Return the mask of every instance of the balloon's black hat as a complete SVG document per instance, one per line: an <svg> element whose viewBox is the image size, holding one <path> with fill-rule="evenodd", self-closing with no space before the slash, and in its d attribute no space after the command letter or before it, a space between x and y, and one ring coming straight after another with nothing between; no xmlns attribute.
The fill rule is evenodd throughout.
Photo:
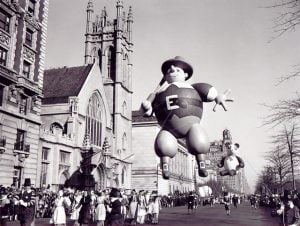
<svg viewBox="0 0 300 226"><path fill-rule="evenodd" d="M179 67L183 69L185 73L189 74L188 75L186 79L187 80L192 76L193 72L193 67L183 58L179 56L177 56L173 58L166 61L162 64L161 68L163 75L167 75L166 74L168 70L171 66L172 65Z"/></svg>

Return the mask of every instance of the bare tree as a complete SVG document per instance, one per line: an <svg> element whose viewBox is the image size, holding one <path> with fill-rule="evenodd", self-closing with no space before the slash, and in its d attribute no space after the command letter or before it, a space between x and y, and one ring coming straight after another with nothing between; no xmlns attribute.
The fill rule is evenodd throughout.
<svg viewBox="0 0 300 226"><path fill-rule="evenodd" d="M273 0L274 4L270 5L272 6L265 7L280 11L278 16L274 18L274 23L273 30L274 34L271 38L270 42L288 32L296 31L296 27L300 24L300 1L298 0ZM278 84L282 83L283 82L292 78L295 78L300 76L300 64L297 64L292 67L292 71L289 73L285 75L280 77L279 80Z"/></svg>
<svg viewBox="0 0 300 226"><path fill-rule="evenodd" d="M288 180L288 176L291 172L291 165L289 160L289 156L284 149L283 149L278 146L277 145L276 149L268 152L265 157L268 162L273 169L274 175L275 184L279 184L280 192L283 192L283 189L285 185L289 182ZM277 183L277 174L278 176L278 182L280 183Z"/></svg>
<svg viewBox="0 0 300 226"><path fill-rule="evenodd" d="M281 100L276 103L277 104L271 105L263 104L268 110L271 113L263 119L263 125L266 126L270 126L275 127L282 124L283 123L291 122L298 119L300 116L300 95L296 95L298 96L294 99L286 100Z"/></svg>
<svg viewBox="0 0 300 226"><path fill-rule="evenodd" d="M266 7L269 8L279 9L280 11L279 15L275 18L274 23L275 24L273 28L274 30L275 35L274 35L273 39L277 38L281 36L287 32L294 31L296 28L300 23L300 1L298 0L281 0L279 1L277 0L272 6Z"/></svg>
<svg viewBox="0 0 300 226"><path fill-rule="evenodd" d="M281 130L276 134L278 135L273 136L273 142L278 148L280 150L288 154L290 162L290 166L292 177L292 181L294 191L296 188L294 170L295 167L299 166L299 160L297 157L300 151L300 138L299 140L300 134L299 129L295 124L291 124L290 126L285 125L282 130Z"/></svg>
<svg viewBox="0 0 300 226"><path fill-rule="evenodd" d="M258 180L256 184L256 187L255 192L263 192L263 190L267 190L267 193L273 193L276 189L277 187L275 179L274 181L273 167L268 165L269 166L265 166L258 178Z"/></svg>

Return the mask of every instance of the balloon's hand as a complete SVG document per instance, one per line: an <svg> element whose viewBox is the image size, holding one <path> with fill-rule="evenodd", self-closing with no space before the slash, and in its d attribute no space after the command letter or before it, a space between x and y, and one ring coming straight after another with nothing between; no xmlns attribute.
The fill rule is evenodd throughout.
<svg viewBox="0 0 300 226"><path fill-rule="evenodd" d="M235 101L231 98L228 98L227 95L232 91L229 89L225 91L224 94L218 95L215 99L216 104L215 105L213 109L214 113L216 111L216 107L219 105L221 105L226 112L227 110L226 102L231 102Z"/></svg>
<svg viewBox="0 0 300 226"><path fill-rule="evenodd" d="M152 105L150 101L148 100L146 100L142 102L141 107L143 110L146 116L147 115L151 115L152 111Z"/></svg>

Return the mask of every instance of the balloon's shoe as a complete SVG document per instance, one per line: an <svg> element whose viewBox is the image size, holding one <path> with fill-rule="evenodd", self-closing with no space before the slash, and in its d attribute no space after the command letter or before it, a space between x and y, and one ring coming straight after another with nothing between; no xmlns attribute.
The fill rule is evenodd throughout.
<svg viewBox="0 0 300 226"><path fill-rule="evenodd" d="M199 161L198 173L200 177L207 177L208 175L208 173L206 169L205 168L205 163L206 162L202 161L200 163Z"/></svg>
<svg viewBox="0 0 300 226"><path fill-rule="evenodd" d="M169 179L170 177L170 175L168 163L163 163L162 168L162 175L164 179Z"/></svg>

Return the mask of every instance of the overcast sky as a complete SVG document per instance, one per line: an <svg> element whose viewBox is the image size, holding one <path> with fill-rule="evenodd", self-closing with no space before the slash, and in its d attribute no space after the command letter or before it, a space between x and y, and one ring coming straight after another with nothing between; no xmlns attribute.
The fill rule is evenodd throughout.
<svg viewBox="0 0 300 226"><path fill-rule="evenodd" d="M232 91L231 96L235 99L235 103L229 103L229 112L224 112L222 108L218 108L216 113L212 111L214 103L205 103L202 124L206 130L211 140L221 139L222 132L226 127L231 131L234 141L241 144L241 157L245 160L248 182L253 187L256 181L257 176L265 162L263 158L264 153L272 148L269 143L269 136L273 133L270 128L261 127L262 118L268 113L261 103L274 103L280 99L295 97L300 84L300 80L292 80L276 87L279 77L291 72L293 65L300 64L299 30L287 34L271 42L273 21L278 14L275 9L269 9L264 6L270 6L274 0L124 0L124 8L128 13L128 7L132 5L134 22L133 27L133 104L134 110L138 109L140 104L157 85L162 75L160 70L162 62L179 54L191 63L194 69L194 74L189 83L206 82L212 84L221 94L229 87ZM50 6L48 28L46 63L46 68L65 66L76 66L84 64L84 50L87 0L50 0ZM95 14L100 15L101 10L105 5L108 12L109 20L115 18L116 13L115 6L117 1L107 0L94 0Z"/></svg>

